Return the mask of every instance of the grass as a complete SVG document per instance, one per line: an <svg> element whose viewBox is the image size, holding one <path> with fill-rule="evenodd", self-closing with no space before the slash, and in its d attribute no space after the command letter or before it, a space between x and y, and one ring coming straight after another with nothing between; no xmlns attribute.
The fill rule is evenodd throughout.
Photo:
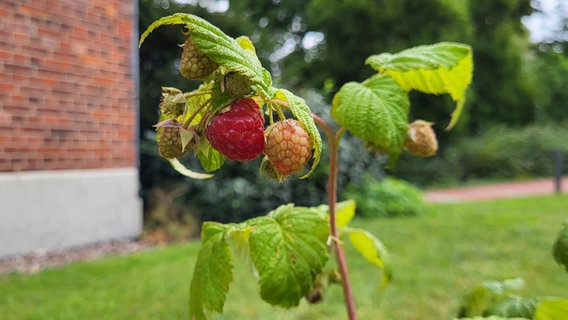
<svg viewBox="0 0 568 320"><path fill-rule="evenodd" d="M425 213L417 217L373 220L355 220L354 225L366 228L382 239L391 252L394 269L394 282L381 292L377 285L380 274L348 248L350 270L360 319L410 320L451 319L458 308L462 296L483 280L522 277L526 283L525 289L520 293L527 296L565 296L568 285L568 275L552 260L551 247L563 221L568 217L568 196L541 197L454 204L430 204ZM76 264L31 275L12 274L0 275L0 315L5 319L187 319L188 286L199 246L197 242L138 253L130 256L109 258L98 261ZM223 315L214 315L212 319L346 319L340 287L334 286L327 291L323 303L312 305L302 302L298 308L286 310L269 306L258 298L257 287L245 265L236 261L235 281L231 286Z"/></svg>

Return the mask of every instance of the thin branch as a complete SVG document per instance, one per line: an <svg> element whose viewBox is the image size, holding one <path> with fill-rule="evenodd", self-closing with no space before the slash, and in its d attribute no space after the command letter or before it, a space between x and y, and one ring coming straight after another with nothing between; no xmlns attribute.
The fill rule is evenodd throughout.
<svg viewBox="0 0 568 320"><path fill-rule="evenodd" d="M343 128L339 129L337 133L334 134L332 129L318 116L313 114L314 120L322 129L327 138L329 146L329 164L328 189L328 200L330 220L330 231L332 239L338 239L338 234L336 220L337 186L338 160L339 142L344 132ZM355 320L357 319L353 295L349 277L346 259L344 249L342 245L339 241L332 241L341 278L344 294L344 298L349 320Z"/></svg>

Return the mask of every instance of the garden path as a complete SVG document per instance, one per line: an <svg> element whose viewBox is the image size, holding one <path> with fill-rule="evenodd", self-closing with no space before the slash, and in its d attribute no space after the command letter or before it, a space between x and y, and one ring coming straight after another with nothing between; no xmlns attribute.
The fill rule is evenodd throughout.
<svg viewBox="0 0 568 320"><path fill-rule="evenodd" d="M494 199L499 198L522 197L530 196L551 194L555 193L555 180L552 178L539 179L515 182L507 182L484 185L463 187L447 189L438 189L428 190L424 192L425 200L432 202L455 202L470 201ZM568 175L561 180L561 193L568 193Z"/></svg>

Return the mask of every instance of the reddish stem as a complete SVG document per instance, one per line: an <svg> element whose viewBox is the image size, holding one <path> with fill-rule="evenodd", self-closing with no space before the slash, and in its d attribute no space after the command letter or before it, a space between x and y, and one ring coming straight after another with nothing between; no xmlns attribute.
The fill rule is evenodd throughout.
<svg viewBox="0 0 568 320"><path fill-rule="evenodd" d="M341 280L344 293L344 298L349 320L357 320L353 295L350 283L346 259L342 244L340 243L337 228L336 219L337 186L338 160L339 142L343 133L343 128L336 133L318 116L313 114L314 120L322 129L327 138L329 146L329 161L328 192L328 200L330 220L330 230L332 241L339 270L341 276Z"/></svg>

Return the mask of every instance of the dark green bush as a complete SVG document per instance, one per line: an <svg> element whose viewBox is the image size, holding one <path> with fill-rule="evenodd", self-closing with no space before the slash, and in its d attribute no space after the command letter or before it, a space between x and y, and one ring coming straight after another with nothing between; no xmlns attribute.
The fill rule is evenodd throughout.
<svg viewBox="0 0 568 320"><path fill-rule="evenodd" d="M456 146L448 149L446 154L451 166L457 168L458 179L463 180L485 178L520 178L536 176L550 176L552 172L553 161L552 150L559 149L568 151L568 128L564 126L529 126L519 129L500 127L495 127L478 137L465 139Z"/></svg>
<svg viewBox="0 0 568 320"><path fill-rule="evenodd" d="M374 218L379 217L412 216L422 211L424 206L424 201L420 190L414 186L402 180L392 177L388 177L378 181L368 178L364 179L364 183L359 186L350 185L347 189L345 193L346 198L355 199L357 206L357 213L364 217Z"/></svg>

